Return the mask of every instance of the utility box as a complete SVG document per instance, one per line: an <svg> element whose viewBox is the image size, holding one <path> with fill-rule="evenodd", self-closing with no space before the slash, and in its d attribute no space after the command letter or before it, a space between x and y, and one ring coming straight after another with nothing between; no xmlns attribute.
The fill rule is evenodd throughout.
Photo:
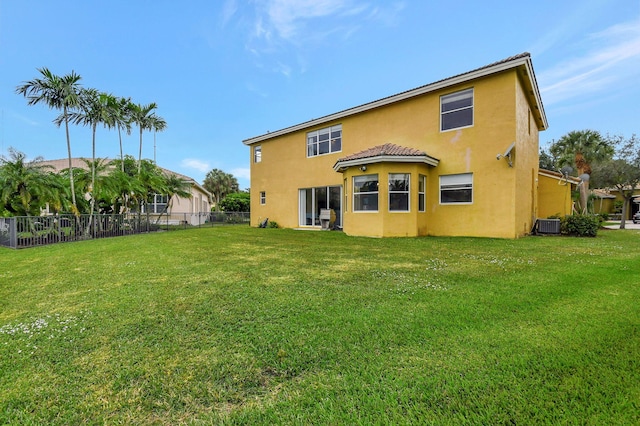
<svg viewBox="0 0 640 426"><path fill-rule="evenodd" d="M319 217L321 224L322 230L327 230L331 229L331 228L335 222L336 216L335 211L332 209L322 209L321 208Z"/></svg>
<svg viewBox="0 0 640 426"><path fill-rule="evenodd" d="M547 234L556 235L560 234L560 219L538 219L537 230L537 234Z"/></svg>

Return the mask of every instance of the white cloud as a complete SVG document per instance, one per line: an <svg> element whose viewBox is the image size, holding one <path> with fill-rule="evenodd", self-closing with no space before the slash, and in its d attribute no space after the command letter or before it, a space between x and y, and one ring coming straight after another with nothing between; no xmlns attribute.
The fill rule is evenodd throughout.
<svg viewBox="0 0 640 426"><path fill-rule="evenodd" d="M640 18L636 20L612 26L601 32L592 34L587 41L591 47L584 55L570 58L554 67L541 73L539 77L542 94L546 104L553 104L584 95L590 95L614 88L617 85L623 85L638 81L640 77Z"/></svg>
<svg viewBox="0 0 640 426"><path fill-rule="evenodd" d="M252 55L258 66L289 78L296 73L304 73L307 69L305 57L313 52L319 46L329 43L343 42L365 28L397 25L401 13L405 8L405 1L394 1L381 6L372 6L368 0L253 0L253 14L245 48ZM288 59L281 58L297 57L297 64L285 63Z"/></svg>
<svg viewBox="0 0 640 426"><path fill-rule="evenodd" d="M17 119L30 126L34 126L35 127L40 126L40 123L31 119L30 118L16 113L10 112L10 116Z"/></svg>
<svg viewBox="0 0 640 426"><path fill-rule="evenodd" d="M323 17L335 14L343 10L349 3L342 0L269 0L266 6L266 13L271 24L281 39L292 39L297 36L301 28L307 20Z"/></svg>
<svg viewBox="0 0 640 426"><path fill-rule="evenodd" d="M239 178L250 180L250 169L248 168L236 168L231 170L231 173L234 177Z"/></svg>
<svg viewBox="0 0 640 426"><path fill-rule="evenodd" d="M405 1L396 1L384 6L373 7L367 2L360 0L262 0L256 2L255 19L251 34L255 42L264 42L269 45L260 49L273 49L274 45L284 44L299 46L303 46L311 42L317 43L335 35L347 38L362 26L363 21L376 22L386 25L395 25L399 14L405 7Z"/></svg>
<svg viewBox="0 0 640 426"><path fill-rule="evenodd" d="M237 10L237 4L236 0L226 0L223 6L221 20L222 18L222 26L224 27L231 19L236 12Z"/></svg>
<svg viewBox="0 0 640 426"><path fill-rule="evenodd" d="M200 172L205 173L209 171L210 169L209 163L196 159L190 159L186 158L188 159L184 159L180 162L181 166L186 168L196 170Z"/></svg>

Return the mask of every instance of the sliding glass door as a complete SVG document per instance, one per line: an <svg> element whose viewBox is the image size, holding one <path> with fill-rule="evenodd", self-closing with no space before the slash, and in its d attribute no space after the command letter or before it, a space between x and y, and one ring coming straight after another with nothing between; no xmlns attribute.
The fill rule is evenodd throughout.
<svg viewBox="0 0 640 426"><path fill-rule="evenodd" d="M306 188L299 190L299 226L321 226L320 219L320 211L327 208L334 210L336 219L334 226L342 226L342 186L325 186L323 187Z"/></svg>

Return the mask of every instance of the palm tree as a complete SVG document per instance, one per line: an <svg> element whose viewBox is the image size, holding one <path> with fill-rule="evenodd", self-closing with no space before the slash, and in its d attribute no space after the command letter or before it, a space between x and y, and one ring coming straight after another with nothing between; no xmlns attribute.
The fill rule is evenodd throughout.
<svg viewBox="0 0 640 426"><path fill-rule="evenodd" d="M124 213L130 211L134 206L133 202L137 199L136 194L142 193L144 189L138 178L137 170L137 163L134 157L130 155L125 155L122 160L112 160L111 165L115 166L110 173L110 178L112 181L112 185L115 189L113 204L115 213Z"/></svg>
<svg viewBox="0 0 640 426"><path fill-rule="evenodd" d="M46 207L47 203L55 199L55 191L52 184L51 173L46 172L49 166L41 164L42 158L38 157L31 161L27 161L24 153L9 148L10 158L0 157L0 205L10 214L18 216L38 216L42 208Z"/></svg>
<svg viewBox="0 0 640 426"><path fill-rule="evenodd" d="M203 183L204 188L208 190L213 195L216 211L220 211L219 205L222 200L227 194L239 191L239 185L237 179L232 175L218 169L214 169L208 172Z"/></svg>
<svg viewBox="0 0 640 426"><path fill-rule="evenodd" d="M111 96L108 101L109 109L108 113L109 117L110 125L116 127L118 131L121 166L121 170L124 174L124 158L122 140L121 130L125 130L128 135L131 133L131 119L132 103L130 98L119 98Z"/></svg>
<svg viewBox="0 0 640 426"><path fill-rule="evenodd" d="M102 93L95 89L91 88L87 89L81 89L79 93L79 110L70 112L68 119L75 124L80 124L90 126L92 131L92 149L91 174L91 186L88 188L91 195L90 214L94 214L95 199L94 194L96 179L96 131L99 124L110 127L110 122L109 107L108 103L110 99L108 94ZM63 120L62 116L57 120Z"/></svg>
<svg viewBox="0 0 640 426"><path fill-rule="evenodd" d="M168 201L163 210L157 218L156 222L157 224L164 213L168 215L173 203L174 196L185 198L192 198L191 190L191 184L183 179L174 174L170 173L169 174L165 174L164 193L167 197Z"/></svg>
<svg viewBox="0 0 640 426"><path fill-rule="evenodd" d="M556 157L559 166L569 165L573 165L577 170L578 175L582 180L580 193L582 214L587 212L587 198L589 183L589 177L592 172L591 165L595 162L610 159L614 153L614 149L611 143L606 139L601 136L599 132L591 130L584 130L580 131L572 131L563 136L556 142L551 145L550 150L551 154Z"/></svg>
<svg viewBox="0 0 640 426"><path fill-rule="evenodd" d="M166 128L166 121L153 112L157 107L156 103L151 103L146 105L136 104L132 104L131 111L131 121L136 123L139 128L140 143L139 144L138 172L140 175L141 169L142 155L143 133L144 130L162 131Z"/></svg>
<svg viewBox="0 0 640 426"><path fill-rule="evenodd" d="M47 68L42 68L37 70L41 73L42 77L26 82L16 88L16 92L26 97L29 105L34 105L42 103L53 109L62 110L62 120L65 124L69 170L69 176L72 200L72 207L75 214L78 214L75 195L72 165L72 157L68 121L69 123L68 115L70 111L78 106L80 85L81 76L77 75L74 71L61 77L54 74Z"/></svg>

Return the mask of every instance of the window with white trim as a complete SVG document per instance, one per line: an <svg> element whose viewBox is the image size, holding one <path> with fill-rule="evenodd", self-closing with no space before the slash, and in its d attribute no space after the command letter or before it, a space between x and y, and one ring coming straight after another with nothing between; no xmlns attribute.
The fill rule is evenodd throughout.
<svg viewBox="0 0 640 426"><path fill-rule="evenodd" d="M159 214L164 213L167 207L169 199L168 195L155 194L149 197L149 201L145 204L143 211L145 212Z"/></svg>
<svg viewBox="0 0 640 426"><path fill-rule="evenodd" d="M321 187L305 188L299 190L299 226L321 226L320 214L323 209L332 209L336 215L334 225L341 226L342 214L341 210L342 194L342 188L339 186L325 186Z"/></svg>
<svg viewBox="0 0 640 426"><path fill-rule="evenodd" d="M261 145L256 145L254 148L254 163L260 163L261 161Z"/></svg>
<svg viewBox="0 0 640 426"><path fill-rule="evenodd" d="M469 204L473 202L473 173L466 173L464 174L457 174L440 176L440 204Z"/></svg>
<svg viewBox="0 0 640 426"><path fill-rule="evenodd" d="M326 128L307 133L307 157L310 157L327 154L341 151L342 145L341 146L342 138L342 125L336 125L331 127Z"/></svg>
<svg viewBox="0 0 640 426"><path fill-rule="evenodd" d="M426 176L424 175L419 175L418 192L418 208L419 212L425 212L426 210Z"/></svg>
<svg viewBox="0 0 640 426"><path fill-rule="evenodd" d="M389 211L409 211L410 174L406 173L390 173L388 178L389 198Z"/></svg>
<svg viewBox="0 0 640 426"><path fill-rule="evenodd" d="M354 176L353 179L353 212L366 211L378 211L378 174L370 174L372 175Z"/></svg>
<svg viewBox="0 0 640 426"><path fill-rule="evenodd" d="M261 191L260 194L260 203L261 205L265 205L266 203L266 193L265 191Z"/></svg>
<svg viewBox="0 0 640 426"><path fill-rule="evenodd" d="M459 128L468 127L473 125L473 109L474 93L473 89L468 89L443 96L440 97L441 113L441 131L445 131Z"/></svg>

